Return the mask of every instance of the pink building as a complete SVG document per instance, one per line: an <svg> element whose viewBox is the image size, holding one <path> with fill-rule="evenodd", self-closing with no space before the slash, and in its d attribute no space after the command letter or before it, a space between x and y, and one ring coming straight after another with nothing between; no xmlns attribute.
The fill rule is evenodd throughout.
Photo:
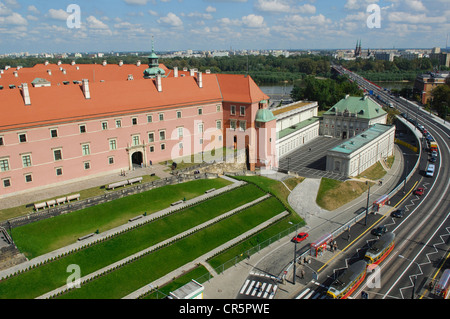
<svg viewBox="0 0 450 319"><path fill-rule="evenodd" d="M150 67L139 65L49 65L38 65L32 68L10 69L3 71L0 83L1 112L0 123L0 198L33 189L57 185L102 175L133 169L133 165L146 166L155 163L226 146L241 149L246 148L248 168L276 166L276 120L268 109L268 97L257 86L249 76L239 75L204 74L192 70L188 71L169 70L158 63L154 53L149 57Z"/></svg>

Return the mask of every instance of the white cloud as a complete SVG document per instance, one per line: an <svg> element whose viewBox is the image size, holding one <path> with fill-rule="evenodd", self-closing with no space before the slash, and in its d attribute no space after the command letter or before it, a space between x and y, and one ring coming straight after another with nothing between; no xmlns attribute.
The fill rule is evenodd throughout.
<svg viewBox="0 0 450 319"><path fill-rule="evenodd" d="M415 15L410 13L404 12L393 12L389 14L388 15L388 20L391 22L403 22L412 24L435 23L445 23L447 19L446 18L445 16L437 17L430 17L428 16L424 13Z"/></svg>
<svg viewBox="0 0 450 319"><path fill-rule="evenodd" d="M29 5L27 9L28 9L28 11L35 14L39 14L41 12L33 5Z"/></svg>
<svg viewBox="0 0 450 319"><path fill-rule="evenodd" d="M416 11L426 11L426 9L422 2L419 0L405 0L405 2L409 8L410 8Z"/></svg>
<svg viewBox="0 0 450 319"><path fill-rule="evenodd" d="M373 4L379 2L379 0L347 0L346 4L345 4L344 8L350 10L355 10L366 9L369 4Z"/></svg>
<svg viewBox="0 0 450 319"><path fill-rule="evenodd" d="M147 4L149 0L124 0L125 3L132 5L145 5Z"/></svg>
<svg viewBox="0 0 450 319"><path fill-rule="evenodd" d="M1 2L0 3L0 16L7 15L8 15L12 14L12 10L7 7L6 5Z"/></svg>
<svg viewBox="0 0 450 319"><path fill-rule="evenodd" d="M53 19L60 20L67 20L68 16L69 18L69 13L62 9L57 10L55 9L49 9L48 14L49 17Z"/></svg>
<svg viewBox="0 0 450 319"><path fill-rule="evenodd" d="M208 6L205 11L209 13L216 12L216 8L211 6Z"/></svg>
<svg viewBox="0 0 450 319"><path fill-rule="evenodd" d="M161 18L157 20L159 24L160 23L165 24L174 27L181 27L183 24L182 20L176 15L174 13L170 12L165 17L161 17Z"/></svg>
<svg viewBox="0 0 450 319"><path fill-rule="evenodd" d="M278 0L258 0L255 4L256 9L265 12L289 12L290 10L290 6L282 1Z"/></svg>
<svg viewBox="0 0 450 319"><path fill-rule="evenodd" d="M12 14L4 17L2 16L0 16L0 25L10 25L23 26L28 24L27 20L20 15L20 14L13 12Z"/></svg>
<svg viewBox="0 0 450 319"><path fill-rule="evenodd" d="M264 17L252 14L250 14L250 15L242 17L242 21L245 26L252 28L256 28L263 27L264 25Z"/></svg>
<svg viewBox="0 0 450 319"><path fill-rule="evenodd" d="M98 29L109 30L109 27L103 22L99 20L93 16L90 16L86 18L87 26L92 29Z"/></svg>
<svg viewBox="0 0 450 319"><path fill-rule="evenodd" d="M148 10L148 13L153 16L158 16L158 13L157 12L152 10Z"/></svg>

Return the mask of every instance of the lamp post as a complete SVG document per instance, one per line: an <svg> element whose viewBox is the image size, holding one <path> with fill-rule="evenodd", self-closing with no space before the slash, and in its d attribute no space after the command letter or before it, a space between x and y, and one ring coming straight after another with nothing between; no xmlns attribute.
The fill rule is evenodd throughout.
<svg viewBox="0 0 450 319"><path fill-rule="evenodd" d="M414 299L415 289L417 279L417 275L414 275L414 279L412 292L411 299ZM420 272L421 270L420 265L418 263L407 258L402 255L398 255L399 258L405 259L411 262L414 262L417 266Z"/></svg>
<svg viewBox="0 0 450 319"><path fill-rule="evenodd" d="M366 182L366 185L368 185L368 187L367 200L366 207L365 224L365 226L367 226L368 212L369 205L370 189L370 184L367 180Z"/></svg>

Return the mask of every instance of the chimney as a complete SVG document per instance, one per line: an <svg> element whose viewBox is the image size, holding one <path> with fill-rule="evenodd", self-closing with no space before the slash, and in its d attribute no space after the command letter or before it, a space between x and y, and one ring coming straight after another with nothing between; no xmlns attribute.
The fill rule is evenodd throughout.
<svg viewBox="0 0 450 319"><path fill-rule="evenodd" d="M27 83L22 83L22 92L25 105L30 105L31 103L29 92L28 86Z"/></svg>
<svg viewBox="0 0 450 319"><path fill-rule="evenodd" d="M16 71L13 72L14 76L14 77L18 77L18 72Z"/></svg>
<svg viewBox="0 0 450 319"><path fill-rule="evenodd" d="M72 61L71 64L72 66L76 64L75 61Z"/></svg>
<svg viewBox="0 0 450 319"><path fill-rule="evenodd" d="M58 66L62 64L63 63L59 60L57 63Z"/></svg>
<svg viewBox="0 0 450 319"><path fill-rule="evenodd" d="M199 88L203 88L202 72L198 72L197 79L198 84Z"/></svg>
<svg viewBox="0 0 450 319"><path fill-rule="evenodd" d="M50 75L52 75L52 71L49 69L48 68L47 73Z"/></svg>
<svg viewBox="0 0 450 319"><path fill-rule="evenodd" d="M105 59L102 63L103 66L106 66L107 65L107 61Z"/></svg>
<svg viewBox="0 0 450 319"><path fill-rule="evenodd" d="M49 61L45 61L44 66L45 64L45 66L49 64Z"/></svg>
<svg viewBox="0 0 450 319"><path fill-rule="evenodd" d="M178 77L178 67L174 67L174 77Z"/></svg>
<svg viewBox="0 0 450 319"><path fill-rule="evenodd" d="M123 66L123 61L121 59L119 62L119 66Z"/></svg>
<svg viewBox="0 0 450 319"><path fill-rule="evenodd" d="M88 79L83 79L82 82L82 88L85 98L86 99L90 99L90 97L89 84Z"/></svg>
<svg viewBox="0 0 450 319"><path fill-rule="evenodd" d="M156 84L158 92L162 92L162 85L161 74L157 74L156 79Z"/></svg>
<svg viewBox="0 0 450 319"><path fill-rule="evenodd" d="M194 69L190 69L190 76L194 76L195 72L195 70Z"/></svg>
<svg viewBox="0 0 450 319"><path fill-rule="evenodd" d="M136 66L137 64L137 67L141 66L141 62L142 61L138 60Z"/></svg>

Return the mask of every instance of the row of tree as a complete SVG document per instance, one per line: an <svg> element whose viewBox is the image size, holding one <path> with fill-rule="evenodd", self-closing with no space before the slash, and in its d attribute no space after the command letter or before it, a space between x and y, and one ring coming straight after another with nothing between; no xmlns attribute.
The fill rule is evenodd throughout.
<svg viewBox="0 0 450 319"><path fill-rule="evenodd" d="M306 100L317 101L319 106L319 110L327 110L334 105L348 94L352 96L362 96L363 92L355 82L350 82L347 76L337 75L330 78L323 79L319 79L313 76L307 76L301 84L295 84L291 93L291 97L295 100Z"/></svg>

